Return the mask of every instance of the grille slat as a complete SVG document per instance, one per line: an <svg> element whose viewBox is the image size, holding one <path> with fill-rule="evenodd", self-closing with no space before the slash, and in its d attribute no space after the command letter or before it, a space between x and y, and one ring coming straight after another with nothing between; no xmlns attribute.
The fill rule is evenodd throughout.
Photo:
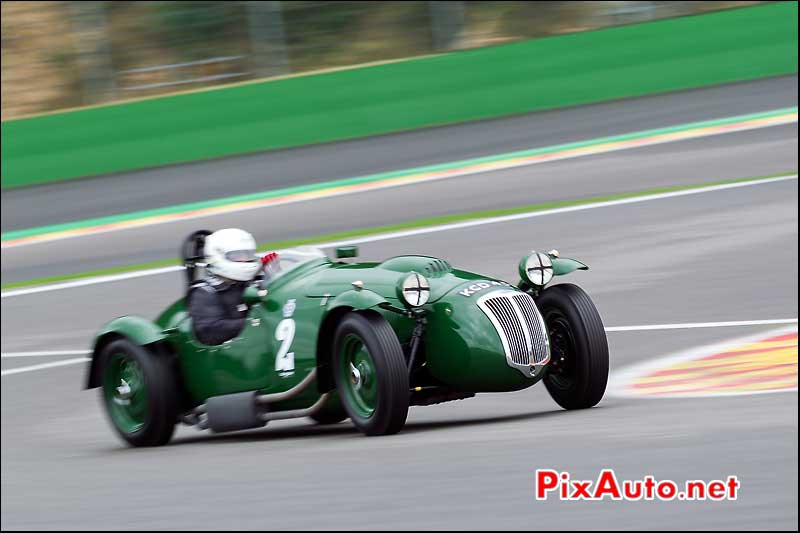
<svg viewBox="0 0 800 533"><path fill-rule="evenodd" d="M528 326L528 330L532 333L534 364L545 364L549 358L549 342L544 329L544 321L533 300L529 295L518 295L513 297L523 311Z"/></svg>
<svg viewBox="0 0 800 533"><path fill-rule="evenodd" d="M491 303L487 302L498 317L506 333L510 338L509 346L512 360L517 364L528 364L526 357L526 348L524 342L524 334L521 330L521 325L517 319L509 301L505 299L499 299Z"/></svg>
<svg viewBox="0 0 800 533"><path fill-rule="evenodd" d="M502 300L502 305L509 328L513 335L514 339L512 347L512 359L515 363L525 365L529 364L529 357L527 357L527 347L525 343L524 333L522 330L522 324L519 322L514 309L508 300Z"/></svg>
<svg viewBox="0 0 800 533"><path fill-rule="evenodd" d="M524 293L508 291L504 291L499 294L491 294L479 300L478 304L490 318L503 341L506 356L510 366L516 367L529 375L533 365L544 365L550 360L550 348L544 322L531 296Z"/></svg>
<svg viewBox="0 0 800 533"><path fill-rule="evenodd" d="M517 356L517 352L515 348L517 344L512 325L509 321L508 316L504 311L501 300L497 299L498 300L487 300L486 305L492 312L499 323L508 341L509 356L516 362Z"/></svg>

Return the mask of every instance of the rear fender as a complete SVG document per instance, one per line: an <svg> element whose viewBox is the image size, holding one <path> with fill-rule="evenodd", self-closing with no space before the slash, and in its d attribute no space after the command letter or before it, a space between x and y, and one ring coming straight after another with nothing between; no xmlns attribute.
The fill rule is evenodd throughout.
<svg viewBox="0 0 800 533"><path fill-rule="evenodd" d="M119 338L126 338L141 346L151 345L164 340L166 336L162 330L152 322L144 318L136 316L123 316L108 322L97 335L94 342L86 387L87 389L99 387L101 383L99 359L100 354L107 344Z"/></svg>

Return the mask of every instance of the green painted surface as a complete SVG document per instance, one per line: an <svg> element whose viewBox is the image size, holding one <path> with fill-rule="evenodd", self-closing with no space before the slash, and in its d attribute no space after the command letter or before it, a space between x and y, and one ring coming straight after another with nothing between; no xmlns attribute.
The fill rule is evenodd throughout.
<svg viewBox="0 0 800 533"><path fill-rule="evenodd" d="M588 270L588 266L582 262L569 258L561 257L552 259L554 275L565 275L579 269L584 270Z"/></svg>
<svg viewBox="0 0 800 533"><path fill-rule="evenodd" d="M147 345L161 340L165 337L160 329L147 319L136 316L130 315L117 318L105 324L97 336L98 340L109 334L118 334L129 339L135 343L141 345ZM95 343L95 352L99 346L99 343Z"/></svg>
<svg viewBox="0 0 800 533"><path fill-rule="evenodd" d="M172 330L169 341L178 353L183 381L193 400L200 403L212 396L255 390L270 392L284 391L298 384L316 365L317 333L325 309L319 305L319 300L303 297L308 286L317 276L314 272L328 269L330 261L314 261L290 271L268 284L268 294L252 305L244 328L238 336L220 345L205 345L196 340L183 299L172 305L155 322L166 330ZM288 404L280 405L282 409L309 406L319 398L313 386Z"/></svg>
<svg viewBox="0 0 800 533"><path fill-rule="evenodd" d="M6 188L242 153L336 140L640 95L797 72L797 3L783 2L754 7L555 37L424 58L404 62L266 82L4 122L2 126L2 188Z"/></svg>

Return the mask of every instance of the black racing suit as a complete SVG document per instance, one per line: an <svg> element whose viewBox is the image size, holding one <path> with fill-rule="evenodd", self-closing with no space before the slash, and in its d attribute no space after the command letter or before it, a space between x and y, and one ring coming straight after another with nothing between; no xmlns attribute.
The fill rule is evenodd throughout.
<svg viewBox="0 0 800 533"><path fill-rule="evenodd" d="M243 301L243 292L248 283L223 281L218 278L207 278L192 285L187 298L187 309L193 321L193 330L196 338L202 343L208 345L217 345L235 337L241 332L244 327L248 310Z"/></svg>

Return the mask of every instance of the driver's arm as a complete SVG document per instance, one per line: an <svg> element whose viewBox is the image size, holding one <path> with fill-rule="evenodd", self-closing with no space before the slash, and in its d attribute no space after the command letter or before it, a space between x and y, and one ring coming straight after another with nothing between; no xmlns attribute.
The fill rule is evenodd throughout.
<svg viewBox="0 0 800 533"><path fill-rule="evenodd" d="M189 293L187 308L193 322L194 333L198 340L204 344L211 345L217 345L238 335L244 327L246 318L225 318L225 311L219 297L212 288L205 287L198 287Z"/></svg>

